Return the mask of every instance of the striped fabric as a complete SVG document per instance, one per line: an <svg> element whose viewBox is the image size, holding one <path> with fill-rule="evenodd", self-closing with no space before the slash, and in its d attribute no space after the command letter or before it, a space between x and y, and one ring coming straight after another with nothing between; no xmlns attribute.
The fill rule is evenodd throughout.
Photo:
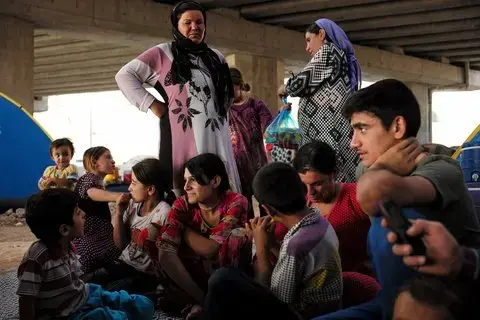
<svg viewBox="0 0 480 320"><path fill-rule="evenodd" d="M88 286L79 278L82 274L81 267L78 257L73 250L69 250L68 254L58 257L54 256L42 241L38 241L33 243L26 253L18 269L19 286L17 292L18 296L27 296L36 298L35 307L35 315L42 315L37 319L43 319L67 316L78 310L86 302L88 294Z"/></svg>

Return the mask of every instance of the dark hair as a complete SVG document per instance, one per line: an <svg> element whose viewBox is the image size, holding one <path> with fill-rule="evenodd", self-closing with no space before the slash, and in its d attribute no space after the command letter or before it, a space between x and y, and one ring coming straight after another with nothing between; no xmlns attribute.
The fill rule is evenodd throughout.
<svg viewBox="0 0 480 320"><path fill-rule="evenodd" d="M182 1L176 4L172 10L171 18L171 22L174 29L177 29L178 21L179 21L182 14L187 11L192 10L200 10L203 16L205 26L206 24L206 12L202 5L195 1L189 0L185 0L187 1Z"/></svg>
<svg viewBox="0 0 480 320"><path fill-rule="evenodd" d="M305 32L306 33L310 33L318 35L321 29L316 23L312 23L312 24L308 26ZM326 32L325 33L325 37L328 42L331 42L330 38Z"/></svg>
<svg viewBox="0 0 480 320"><path fill-rule="evenodd" d="M167 186L168 184L165 180L170 178L163 168L160 160L153 158L147 158L135 164L132 168L132 170L139 182L146 186L155 186L156 192L156 197L157 201L164 201L171 202L172 192ZM167 197L164 195L167 193Z"/></svg>
<svg viewBox="0 0 480 320"><path fill-rule="evenodd" d="M203 185L207 185L215 176L219 176L221 180L220 184L218 187L219 192L223 193L230 189L229 178L225 166L224 162L216 155L211 153L204 153L192 158L185 163L185 167L196 180L199 184Z"/></svg>
<svg viewBox="0 0 480 320"><path fill-rule="evenodd" d="M408 292L413 298L415 300L426 305L436 308L444 308L448 315L446 315L448 320L460 319L459 315L463 313L462 300L454 292L451 287L446 281L437 277L429 276L417 276L409 280L406 285L400 288L399 293Z"/></svg>
<svg viewBox="0 0 480 320"><path fill-rule="evenodd" d="M336 157L335 152L331 146L324 142L319 141L315 141L307 144L301 147L298 151L293 161L293 165L295 169L298 173L304 173L309 170L314 170L320 173L325 174L330 174L335 173L336 169Z"/></svg>
<svg viewBox="0 0 480 320"><path fill-rule="evenodd" d="M312 23L312 24L308 26L305 32L307 33L308 31L308 33L319 34L320 29L321 29L316 23Z"/></svg>
<svg viewBox="0 0 480 320"><path fill-rule="evenodd" d="M92 147L88 149L84 152L83 159L83 165L85 169L87 172L91 172L95 170L95 164L98 159L106 152L110 150L105 147L101 146L96 146L98 147Z"/></svg>
<svg viewBox="0 0 480 320"><path fill-rule="evenodd" d="M232 80L232 84L235 85L240 85L242 90L247 92L250 91L251 88L249 84L244 82L242 74L237 68L230 68L230 73Z"/></svg>
<svg viewBox="0 0 480 320"><path fill-rule="evenodd" d="M347 100L343 108L343 112L344 116L350 119L354 113L364 112L369 113L379 118L386 129L389 130L395 117L402 116L406 122L406 131L405 138L410 137L415 137L419 130L421 122L420 107L417 100L411 90L403 82L393 79L386 79L375 83L352 94Z"/></svg>
<svg viewBox="0 0 480 320"><path fill-rule="evenodd" d="M78 205L78 196L73 192L64 188L52 188L41 191L29 197L26 204L26 222L33 234L39 239L47 243L52 243L61 239L61 235L58 230L62 224L73 226L73 217L75 209Z"/></svg>
<svg viewBox="0 0 480 320"><path fill-rule="evenodd" d="M257 173L253 182L253 188L254 196L261 205L268 205L274 208L283 214L292 214L303 210L306 206L306 198L304 186L298 174L293 167L285 163L275 162L262 167Z"/></svg>
<svg viewBox="0 0 480 320"><path fill-rule="evenodd" d="M70 139L66 138L61 138L53 141L50 146L50 154L52 157L52 153L54 149L57 149L64 146L68 147L70 150L73 157L73 155L75 150L73 144Z"/></svg>

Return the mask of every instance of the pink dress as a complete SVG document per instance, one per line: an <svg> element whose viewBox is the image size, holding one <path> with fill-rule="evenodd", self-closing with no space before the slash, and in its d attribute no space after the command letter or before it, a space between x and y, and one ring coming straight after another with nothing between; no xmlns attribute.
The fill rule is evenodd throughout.
<svg viewBox="0 0 480 320"><path fill-rule="evenodd" d="M229 112L229 120L231 136L235 159L239 173L242 189L242 193L251 204L253 194L252 185L254 177L260 168L267 164L267 159L263 139L263 135L266 129L272 120L272 116L269 110L263 101L249 98L243 105L231 105ZM249 210L249 218L253 218L253 210Z"/></svg>
<svg viewBox="0 0 480 320"><path fill-rule="evenodd" d="M225 163L233 191L241 192L240 182L231 144L228 121L226 117L220 116L215 106L215 90L208 70L199 57L191 55L191 61L196 68L192 69L192 79L185 85L173 84L170 72L173 58L170 43L164 43L148 49L123 67L116 75L116 80L120 89L130 102L142 111L146 112L156 98L143 87L144 82L155 88L168 105L168 117L164 117L160 122L161 137L159 158L166 169L172 173L173 189L183 189L183 167L185 162L195 156L204 153L213 153L219 156ZM223 56L215 50L223 62Z"/></svg>

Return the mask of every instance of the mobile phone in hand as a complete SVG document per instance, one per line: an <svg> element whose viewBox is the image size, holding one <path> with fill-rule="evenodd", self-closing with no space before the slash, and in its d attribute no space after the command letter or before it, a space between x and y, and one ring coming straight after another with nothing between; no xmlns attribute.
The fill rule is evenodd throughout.
<svg viewBox="0 0 480 320"><path fill-rule="evenodd" d="M406 232L411 225L410 221L407 218L403 213L403 211L401 207L391 201L387 201L380 205L380 209L382 213L387 219L388 223L388 227L397 235L397 242L401 244L410 244L413 249L412 255L425 255L426 249L421 237L413 237L409 236Z"/></svg>

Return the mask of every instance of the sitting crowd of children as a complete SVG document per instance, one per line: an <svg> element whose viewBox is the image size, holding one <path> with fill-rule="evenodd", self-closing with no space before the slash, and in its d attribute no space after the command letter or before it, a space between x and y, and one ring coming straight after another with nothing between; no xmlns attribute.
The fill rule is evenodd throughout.
<svg viewBox="0 0 480 320"><path fill-rule="evenodd" d="M192 319L379 319L402 318L394 305L397 294L419 300L412 290L418 287L418 272L407 267L392 251L378 213L380 201L391 200L402 206L407 217L441 221L461 245L475 247L480 244L480 224L462 179L461 168L447 156L430 154L414 139L420 126L419 106L411 91L401 82L392 79L379 82L354 94L346 103L344 111L353 128L352 146L361 157L357 183L345 184L334 180L336 165L335 151L326 143L317 141L302 146L292 164L270 163L259 170L252 183L252 190L261 208L261 215L248 220L251 209L246 197L232 191L224 162L215 154L199 154L184 164L184 193L176 198L166 186L170 185L159 159L144 159L133 166L128 193L106 191L102 180L115 169L115 161L106 147L94 147L84 151L83 162L86 172L81 178L70 161L74 152L73 144L67 138L53 141L49 152L55 165L47 168L37 184L42 191L27 199L26 222L38 239L28 250L18 270L21 319L63 318L74 319L152 319L155 308ZM445 285L420 282L420 287ZM429 303L429 297L422 296L420 303ZM116 203L112 214L108 203ZM412 278L415 285L404 287ZM447 319L447 310L442 315Z"/></svg>

